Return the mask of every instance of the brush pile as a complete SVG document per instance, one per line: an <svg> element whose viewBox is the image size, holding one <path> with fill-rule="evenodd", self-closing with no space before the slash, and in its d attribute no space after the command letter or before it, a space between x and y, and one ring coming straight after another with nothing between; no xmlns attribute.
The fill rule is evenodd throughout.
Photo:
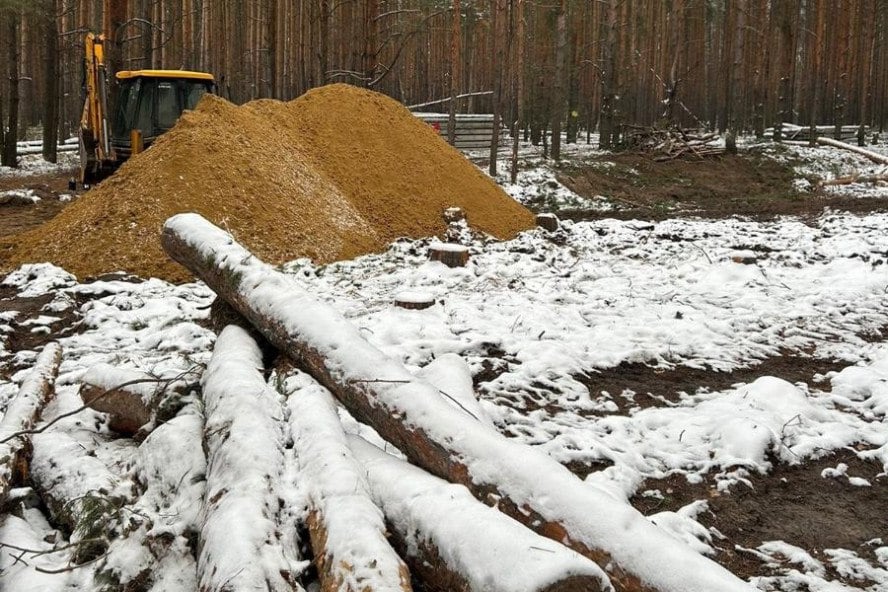
<svg viewBox="0 0 888 592"><path fill-rule="evenodd" d="M682 158L696 158L700 159L725 154L725 149L715 144L719 139L718 133L710 132L703 132L699 130L672 127L666 128L649 127L626 125L624 129L624 142L627 149L651 154L656 162L660 162Z"/></svg>

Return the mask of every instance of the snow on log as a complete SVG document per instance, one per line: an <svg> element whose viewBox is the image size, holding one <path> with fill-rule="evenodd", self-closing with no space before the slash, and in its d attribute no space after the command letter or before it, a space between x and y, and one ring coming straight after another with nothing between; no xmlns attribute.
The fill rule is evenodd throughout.
<svg viewBox="0 0 888 592"><path fill-rule="evenodd" d="M560 227L560 222L557 216L551 213L542 213L536 215L536 222L538 226L548 231L553 232L557 231Z"/></svg>
<svg viewBox="0 0 888 592"><path fill-rule="evenodd" d="M819 144L835 147L850 151L861 155L875 163L884 165L888 165L888 156L883 155L866 149L833 139L820 136L822 137L817 137L816 142Z"/></svg>
<svg viewBox="0 0 888 592"><path fill-rule="evenodd" d="M821 186L828 186L847 185L857 183L879 183L888 182L888 174L865 175L853 174L853 175L832 179L822 181L818 184Z"/></svg>
<svg viewBox="0 0 888 592"><path fill-rule="evenodd" d="M491 503L542 534L564 543L608 569L613 582L620 591L707 592L750 592L754 588L651 523L628 503L582 481L543 452L513 441L480 425L470 414L447 403L435 387L411 374L401 363L390 358L364 340L359 331L331 307L314 299L294 278L274 270L236 243L232 237L196 214L180 214L166 221L161 243L172 258L186 266L246 317L270 342L304 365L358 420L368 424L407 455L411 461L438 476L467 486L476 497Z"/></svg>
<svg viewBox="0 0 888 592"><path fill-rule="evenodd" d="M32 441L33 449L30 471L30 481L48 509L53 522L71 534L70 542L78 544L74 557L74 563L81 563L99 556L107 550L107 518L125 502L123 491L131 490L132 482L124 484L128 479L112 472L106 463L97 457L95 448L77 438L83 435L75 429L70 430L55 429L58 425L52 429L34 436Z"/></svg>
<svg viewBox="0 0 888 592"><path fill-rule="evenodd" d="M16 396L8 406L0 424L0 480L0 504L6 499L14 475L23 459L23 455L31 440L26 436L12 437L16 433L34 428L46 403L54 395L54 385L61 360L61 348L58 343L53 342L46 345L37 358L34 367L24 380Z"/></svg>
<svg viewBox="0 0 888 592"><path fill-rule="evenodd" d="M482 408L475 395L472 376L470 368L458 354L448 353L440 356L419 370L415 375L438 389L439 393L452 405L464 411L489 428L495 429L494 423Z"/></svg>
<svg viewBox="0 0 888 592"><path fill-rule="evenodd" d="M206 421L204 443L207 454L206 488L198 549L198 578L201 592L222 592L230 590L266 590L270 592L301 590L295 579L300 570L295 568L295 548L287 548L279 538L281 530L276 520L282 492L281 476L284 466L283 408L280 395L266 384L262 374L262 356L256 341L241 327L230 325L223 330L216 341L211 359L202 378Z"/></svg>
<svg viewBox="0 0 888 592"><path fill-rule="evenodd" d="M350 437L349 444L365 471L375 501L382 509L404 554L408 557L412 568L424 581L435 583L435 589L462 590L469 592L588 592L613 590L607 576L598 565L567 547L532 532L516 521L476 500L464 486L451 484L390 455L357 437Z"/></svg>
<svg viewBox="0 0 888 592"><path fill-rule="evenodd" d="M99 364L89 369L81 378L81 397L86 405L97 411L110 414L109 426L113 431L126 435L134 435L142 427L155 421L155 413L159 411L160 419L164 420L174 415L178 408L174 403L180 398L187 386L184 380L166 381L150 374L133 369L118 368L107 364Z"/></svg>
<svg viewBox="0 0 888 592"><path fill-rule="evenodd" d="M323 592L408 592L412 589L407 567L389 544L385 535L386 529L382 513L372 500L362 471L351 452L332 397L327 390L306 374L299 373L288 378L285 387L288 394L289 421L301 480L307 485L310 502L308 525Z"/></svg>
<svg viewBox="0 0 888 592"><path fill-rule="evenodd" d="M202 446L204 424L202 415L197 409L197 401L193 401L174 418L154 429L139 446L135 458L135 467L139 482L144 484L144 489L127 514L128 524L122 536L113 540L98 574L117 583L119 590L198 590L197 572L192 543L199 526L199 516L205 489L206 460Z"/></svg>

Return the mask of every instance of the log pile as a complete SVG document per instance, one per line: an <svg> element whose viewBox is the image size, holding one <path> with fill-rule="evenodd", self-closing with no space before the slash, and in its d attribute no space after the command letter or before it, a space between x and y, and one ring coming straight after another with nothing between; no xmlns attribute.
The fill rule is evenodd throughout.
<svg viewBox="0 0 888 592"><path fill-rule="evenodd" d="M50 398L61 354L57 345L46 346L3 423L7 449L34 433L29 481L72 546L67 570L95 561L99 575L122 590L177 589L203 592L256 589L284 592L409 592L414 589L477 592L752 592L746 583L657 527L624 501L581 480L543 452L502 436L474 395L471 370L457 354L442 355L415 373L369 344L355 326L287 275L263 263L223 231L194 213L170 218L161 237L165 251L199 276L217 293L217 340L196 392L165 422L156 409L167 393L192 391L191 384L107 366L96 367L81 377L80 398L120 421L134 439L108 438L137 456L135 483L83 438L87 432L39 423L41 405ZM77 407L77 390L60 390L51 412Z"/></svg>
<svg viewBox="0 0 888 592"><path fill-rule="evenodd" d="M465 406L450 400L431 381L418 377L368 343L353 325L327 305L316 300L290 277L273 269L240 246L231 236L195 214L183 214L166 221L162 236L163 248L172 258L188 268L249 321L259 333L332 394L351 415L401 451L420 473L413 484L435 475L489 505L558 545L576 552L573 559L537 571L547 578L524 583L528 590L617 590L621 592L666 592L719 590L727 592L750 592L751 586L658 528L628 504L584 482L541 451L511 441L478 420ZM419 522L407 520L410 541L423 540L431 550L421 561L442 561L439 573L449 573L468 590L488 589L472 583L477 574L460 559L447 560L454 545ZM325 562L346 552L325 548L332 538L320 536L313 552ZM508 582L509 561L490 566L484 581ZM332 495L321 490L313 496L312 507L321 515ZM386 512L386 496L373 488L373 478L368 476L372 497ZM311 430L298 430L306 439L305 451L316 436ZM385 515L389 523L400 523L392 509ZM373 507L361 513L372 524ZM329 535L332 514L322 518ZM482 511L464 498L472 512ZM316 458L329 454L319 449ZM332 575L334 582L345 575ZM329 407L325 412L333 424ZM606 570L601 573L591 562ZM592 561L578 561L578 555Z"/></svg>
<svg viewBox="0 0 888 592"><path fill-rule="evenodd" d="M627 125L624 130L624 142L627 149L650 154L656 162L660 162L682 158L702 159L706 157L718 156L725 153L725 149L715 144L719 138L718 134L702 132L698 130L675 128L663 128Z"/></svg>

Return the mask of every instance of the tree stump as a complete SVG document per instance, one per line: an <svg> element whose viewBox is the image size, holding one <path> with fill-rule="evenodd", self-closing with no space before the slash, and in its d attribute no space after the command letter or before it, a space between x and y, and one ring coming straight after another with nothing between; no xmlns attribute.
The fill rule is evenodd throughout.
<svg viewBox="0 0 888 592"><path fill-rule="evenodd" d="M560 222L557 216L551 213L544 213L536 215L536 222L538 226L548 231L553 232L557 231L560 227Z"/></svg>
<svg viewBox="0 0 888 592"><path fill-rule="evenodd" d="M395 297L394 304L398 307L413 310L420 310L428 308L435 304L435 298L428 294L419 292L405 292L398 293Z"/></svg>
<svg viewBox="0 0 888 592"><path fill-rule="evenodd" d="M732 252L729 256L732 261L736 263L750 265L756 263L757 259L756 254L752 251L746 250L736 251Z"/></svg>
<svg viewBox="0 0 888 592"><path fill-rule="evenodd" d="M463 267L467 264L469 257L468 248L464 246L460 245L445 243L437 243L429 246L429 259L433 261L438 261L443 263L449 267Z"/></svg>

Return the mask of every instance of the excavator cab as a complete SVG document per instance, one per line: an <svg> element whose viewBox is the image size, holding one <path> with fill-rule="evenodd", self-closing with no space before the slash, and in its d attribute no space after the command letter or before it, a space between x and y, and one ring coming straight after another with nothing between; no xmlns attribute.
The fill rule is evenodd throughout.
<svg viewBox="0 0 888 592"><path fill-rule="evenodd" d="M172 128L185 109L194 109L202 96L213 91L214 81L211 74L181 70L141 70L119 72L116 76L118 83L117 108L111 126L111 146L118 159L123 160L149 146L160 135Z"/></svg>
<svg viewBox="0 0 888 592"><path fill-rule="evenodd" d="M117 85L114 89L109 89L105 49L107 36L88 33L85 40L85 100L79 133L80 163L80 182L85 185L99 181L111 174L127 159L148 147L157 137L170 129L185 109L193 109L204 94L214 91L214 77L208 73L183 70L143 70L118 72L115 77Z"/></svg>

